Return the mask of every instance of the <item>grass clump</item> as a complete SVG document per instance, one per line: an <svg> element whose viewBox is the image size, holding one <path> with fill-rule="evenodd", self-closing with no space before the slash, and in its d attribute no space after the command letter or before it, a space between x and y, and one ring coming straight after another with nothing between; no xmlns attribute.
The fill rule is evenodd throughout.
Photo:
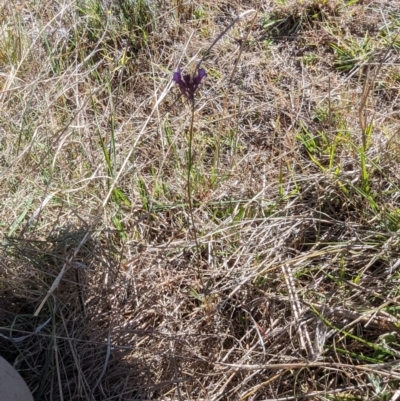
<svg viewBox="0 0 400 401"><path fill-rule="evenodd" d="M383 8L374 3L331 1L271 2L268 12L256 2L249 2L245 11L240 3L128 1L75 0L62 6L20 1L0 7L0 176L1 205L0 232L0 353L20 371L37 400L181 400L185 399L216 400L390 400L395 398L400 378L399 257L399 120L397 106L399 82L396 11L390 1ZM185 80L192 66L196 72Z"/></svg>
<svg viewBox="0 0 400 401"><path fill-rule="evenodd" d="M330 16L338 15L343 5L339 1L331 0L311 0L305 1L291 0L289 1L276 1L277 4L272 13L264 15L263 28L274 37L291 37L305 30L312 29L320 23L328 20Z"/></svg>

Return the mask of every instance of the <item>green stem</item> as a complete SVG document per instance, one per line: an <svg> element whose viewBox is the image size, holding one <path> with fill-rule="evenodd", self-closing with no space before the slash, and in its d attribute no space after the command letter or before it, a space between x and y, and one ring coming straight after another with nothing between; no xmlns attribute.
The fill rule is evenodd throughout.
<svg viewBox="0 0 400 401"><path fill-rule="evenodd" d="M191 174L193 166L193 153L192 149L193 145L194 120L195 108L195 103L194 98L191 102L191 119L189 132L188 145L188 156L187 179L187 193L189 209L190 218L191 222L190 223L191 229L196 245L197 252L200 253L200 248L198 240L193 211L192 186ZM200 265L198 262L198 269L200 269ZM199 273L199 277L202 282L201 277Z"/></svg>

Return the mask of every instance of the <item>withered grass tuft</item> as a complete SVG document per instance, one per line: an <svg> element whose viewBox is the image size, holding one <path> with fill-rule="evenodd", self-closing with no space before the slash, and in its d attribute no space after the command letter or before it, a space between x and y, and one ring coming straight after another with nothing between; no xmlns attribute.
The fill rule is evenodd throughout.
<svg viewBox="0 0 400 401"><path fill-rule="evenodd" d="M17 368L38 400L395 400L400 379L400 184L399 43L400 17L395 2L323 0L236 1L76 0L57 2L15 0L0 5L0 354ZM208 74L197 94L193 118L172 80L176 65L196 65L205 55L202 65ZM207 54L203 53L213 41L238 15L253 7L258 13L239 20ZM191 129L190 199L188 203L188 134Z"/></svg>

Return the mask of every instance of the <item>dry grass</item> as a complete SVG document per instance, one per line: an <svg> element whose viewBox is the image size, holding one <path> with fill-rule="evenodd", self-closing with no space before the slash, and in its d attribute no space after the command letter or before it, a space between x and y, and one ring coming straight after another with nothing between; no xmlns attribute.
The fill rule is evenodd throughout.
<svg viewBox="0 0 400 401"><path fill-rule="evenodd" d="M400 260L399 87L400 15L392 1L231 1L75 0L58 2L17 0L0 6L0 156L1 166L0 353L18 369L38 400L396 400L400 374ZM209 72L198 93L194 121L191 216L187 193L187 173L190 108L170 81L176 66L194 64L223 29L242 11L257 8L256 20L249 13L220 40L202 65Z"/></svg>

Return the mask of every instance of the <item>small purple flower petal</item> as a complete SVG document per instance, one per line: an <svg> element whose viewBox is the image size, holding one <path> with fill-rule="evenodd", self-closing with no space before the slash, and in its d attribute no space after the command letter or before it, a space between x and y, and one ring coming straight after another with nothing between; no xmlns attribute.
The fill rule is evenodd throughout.
<svg viewBox="0 0 400 401"><path fill-rule="evenodd" d="M202 67L200 70L199 68L197 75L193 77L193 82L197 85L199 85L204 77L208 75L207 74L206 72Z"/></svg>
<svg viewBox="0 0 400 401"><path fill-rule="evenodd" d="M187 89L186 84L184 80L185 76L182 80L182 73L180 67L178 67L178 69L173 75L173 81L178 84L181 92L184 96L187 96Z"/></svg>
<svg viewBox="0 0 400 401"><path fill-rule="evenodd" d="M189 87L191 83L191 76L190 74L187 74L183 75L183 80L186 86Z"/></svg>
<svg viewBox="0 0 400 401"><path fill-rule="evenodd" d="M178 70L179 71L174 72L173 77L173 81L177 83L177 84L181 84L180 83L182 80L181 75L181 71L179 67Z"/></svg>

